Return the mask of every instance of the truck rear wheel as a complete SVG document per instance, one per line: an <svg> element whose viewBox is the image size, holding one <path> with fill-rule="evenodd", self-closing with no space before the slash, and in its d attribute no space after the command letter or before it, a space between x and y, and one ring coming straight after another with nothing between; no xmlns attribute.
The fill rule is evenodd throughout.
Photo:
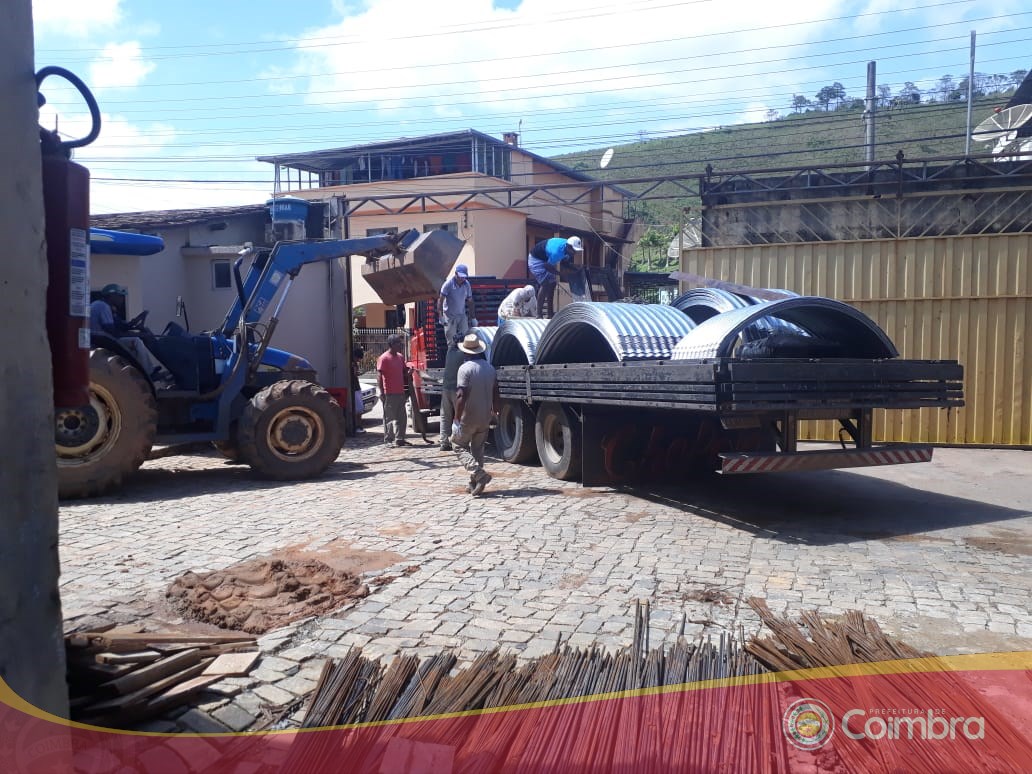
<svg viewBox="0 0 1032 774"><path fill-rule="evenodd" d="M551 477L562 480L577 480L581 472L581 430L579 420L568 410L556 403L544 403L539 407L535 427L535 438L538 455L543 467Z"/></svg>
<svg viewBox="0 0 1032 774"><path fill-rule="evenodd" d="M522 401L512 400L503 400L494 434L495 444L502 459L509 463L521 463L529 461L536 455L536 444L534 428L535 420L533 412Z"/></svg>
<svg viewBox="0 0 1032 774"><path fill-rule="evenodd" d="M97 418L89 418L89 431L82 433L83 418L74 410L59 411L56 416L55 440L57 456L59 498L76 498L98 496L120 485L125 478L137 470L150 453L156 432L157 414L155 399L149 384L139 370L121 357L105 349L95 349L90 356L90 401Z"/></svg>
<svg viewBox="0 0 1032 774"><path fill-rule="evenodd" d="M279 381L258 392L245 408L238 423L237 442L240 460L267 478L278 480L306 479L321 474L339 455L343 438L343 415L340 407L327 391L312 382L300 380Z"/></svg>

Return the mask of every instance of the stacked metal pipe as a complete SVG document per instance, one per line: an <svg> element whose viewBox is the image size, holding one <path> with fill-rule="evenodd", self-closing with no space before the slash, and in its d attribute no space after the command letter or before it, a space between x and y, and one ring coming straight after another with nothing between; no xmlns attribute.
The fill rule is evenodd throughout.
<svg viewBox="0 0 1032 774"><path fill-rule="evenodd" d="M504 321L495 334L490 359L494 366L515 365L531 365L535 363L539 341L549 321L535 318L512 318Z"/></svg>
<svg viewBox="0 0 1032 774"><path fill-rule="evenodd" d="M645 361L669 358L674 347L695 325L689 317L669 305L645 304L575 302L561 309L547 325L539 341L535 364Z"/></svg>

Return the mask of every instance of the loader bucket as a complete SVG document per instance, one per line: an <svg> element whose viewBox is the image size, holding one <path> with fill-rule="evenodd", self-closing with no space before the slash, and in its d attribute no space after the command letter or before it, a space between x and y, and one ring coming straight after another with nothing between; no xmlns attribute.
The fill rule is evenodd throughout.
<svg viewBox="0 0 1032 774"><path fill-rule="evenodd" d="M397 257L390 256L367 262L362 268L362 276L385 304L396 305L437 297L465 243L447 231L433 230L421 235L404 255Z"/></svg>

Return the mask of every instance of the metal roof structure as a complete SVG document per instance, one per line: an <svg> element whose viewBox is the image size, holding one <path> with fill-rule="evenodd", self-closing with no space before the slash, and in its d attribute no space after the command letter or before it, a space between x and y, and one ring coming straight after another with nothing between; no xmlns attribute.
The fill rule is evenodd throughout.
<svg viewBox="0 0 1032 774"><path fill-rule="evenodd" d="M502 322L495 336L490 359L494 366L513 365L531 365L535 363L538 344L549 320L534 318L512 318Z"/></svg>
<svg viewBox="0 0 1032 774"><path fill-rule="evenodd" d="M104 229L119 229L140 230L174 226L191 225L229 218L250 216L262 214L268 219L268 207L264 204L188 209L147 211L96 215L92 215L90 219L91 226Z"/></svg>
<svg viewBox="0 0 1032 774"><path fill-rule="evenodd" d="M732 310L713 316L693 329L674 347L670 357L674 360L687 360L731 357L740 334L761 319L767 317L779 319L798 326L816 338L841 344L844 358L880 359L897 357L899 353L884 331L866 315L845 303L826 298L801 296Z"/></svg>
<svg viewBox="0 0 1032 774"><path fill-rule="evenodd" d="M696 326L687 315L670 306L655 304L636 304L613 302L575 302L564 307L549 321L539 341L536 364L643 361L669 358L675 345Z"/></svg>
<svg viewBox="0 0 1032 774"><path fill-rule="evenodd" d="M397 153L413 153L439 152L452 148L466 151L471 141L476 140L491 146L517 151L570 177L583 182L603 182L582 172L513 144L473 129L457 131L355 145L330 149L255 157L259 161L312 173L318 173L336 170L370 155ZM627 191L620 191L626 195L632 195ZM616 189L618 186L606 186Z"/></svg>

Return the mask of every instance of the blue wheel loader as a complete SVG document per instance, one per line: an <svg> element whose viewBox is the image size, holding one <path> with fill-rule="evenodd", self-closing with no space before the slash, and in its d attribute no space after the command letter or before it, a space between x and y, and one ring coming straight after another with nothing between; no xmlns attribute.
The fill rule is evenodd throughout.
<svg viewBox="0 0 1032 774"><path fill-rule="evenodd" d="M342 240L280 241L272 248L239 255L231 268L237 296L219 329L193 334L171 321L158 336L146 327L147 311L130 320L118 337L92 334L89 361L89 405L56 409L56 438L60 497L67 498L96 496L116 488L151 455L152 446L212 443L226 456L249 466L264 477L281 480L305 479L321 474L339 455L344 435L342 408L318 382L316 373L307 358L270 347L281 310L295 277L306 264L331 261L346 256L363 256L368 260L386 258L400 270L399 292L386 303L404 303L404 274L414 266L431 267L431 275L444 278L465 243L444 231L408 232ZM155 383L124 339L137 337L173 376L172 382ZM242 263L251 260L246 279L241 276Z"/></svg>

